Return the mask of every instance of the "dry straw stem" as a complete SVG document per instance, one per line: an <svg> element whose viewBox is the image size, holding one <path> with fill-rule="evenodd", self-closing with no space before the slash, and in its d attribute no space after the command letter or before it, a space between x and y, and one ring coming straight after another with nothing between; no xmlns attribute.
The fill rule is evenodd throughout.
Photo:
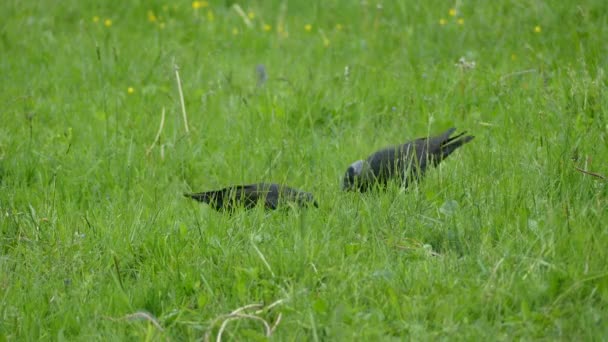
<svg viewBox="0 0 608 342"><path fill-rule="evenodd" d="M151 314L147 312L143 311L138 311L132 314L128 314L120 318L104 317L105 318L112 321L127 321L144 320L149 322L156 328L161 332L164 332L164 330L157 319ZM168 338L165 339L168 341Z"/></svg>
<svg viewBox="0 0 608 342"><path fill-rule="evenodd" d="M241 18L245 24L248 28L251 28L253 25L249 19L247 15L240 6L241 5L235 4L232 6L237 13Z"/></svg>
<svg viewBox="0 0 608 342"><path fill-rule="evenodd" d="M251 319L256 320L260 322L264 325L265 331L265 336L270 337L272 333L270 326L267 321L257 316L248 314L235 314L230 317L224 320L219 330L216 338L216 342L222 341L222 336L225 329L229 322L241 319Z"/></svg>
<svg viewBox="0 0 608 342"><path fill-rule="evenodd" d="M261 322L264 327L266 337L271 337L281 320L283 314L279 313L276 320L272 325L266 320L262 318L258 315L271 309L285 302L285 299L280 299L265 307L261 304L257 303L249 304L236 309L229 314L220 316L214 319L209 326L209 328L204 337L204 341L206 342L210 341L211 333L214 326L220 321L223 321L219 329L216 338L216 342L221 342L223 334L228 324L233 321L241 319L249 319ZM258 309L252 313L246 313L247 310L254 310Z"/></svg>
<svg viewBox="0 0 608 342"><path fill-rule="evenodd" d="M147 150L145 155L149 155L154 147L156 145L160 138L162 131L164 127L165 117L165 107L162 108L161 119L159 129L153 142Z"/></svg>
<svg viewBox="0 0 608 342"><path fill-rule="evenodd" d="M129 320L145 320L151 323L158 329L161 331L165 331L164 330L156 318L149 313L143 311L139 311L132 314L125 315L122 319Z"/></svg>
<svg viewBox="0 0 608 342"><path fill-rule="evenodd" d="M575 169L580 172L584 174L588 175L607 181L608 179L607 177L601 174L595 172L587 171L578 167L575 166Z"/></svg>
<svg viewBox="0 0 608 342"><path fill-rule="evenodd" d="M184 98L181 84L181 80L179 74L179 66L175 63L174 62L174 67L176 78L180 100L183 118L185 130L186 134L189 134L188 120L187 117Z"/></svg>
<svg viewBox="0 0 608 342"><path fill-rule="evenodd" d="M536 69L529 69L525 70L522 70L506 74L500 77L499 82L502 82L507 79L512 77L526 74L533 73L537 71Z"/></svg>
<svg viewBox="0 0 608 342"><path fill-rule="evenodd" d="M276 306L283 304L286 300L287 299L280 299L272 303L266 307L256 311L255 314L259 314L265 311L269 311L270 310Z"/></svg>

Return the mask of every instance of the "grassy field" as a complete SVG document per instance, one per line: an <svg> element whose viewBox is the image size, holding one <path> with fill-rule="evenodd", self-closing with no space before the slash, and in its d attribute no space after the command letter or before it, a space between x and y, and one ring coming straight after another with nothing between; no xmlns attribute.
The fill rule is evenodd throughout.
<svg viewBox="0 0 608 342"><path fill-rule="evenodd" d="M198 340L211 339L264 340L267 333L277 340L506 340L517 339L602 340L608 338L608 140L607 70L608 2L604 0L562 1L384 1L289 1L214 2L110 1L105 4L72 0L61 3L8 0L0 2L0 72L2 79L0 122L0 340ZM477 136L407 192L393 185L386 192L362 194L340 192L341 177L349 164L383 147L454 127ZM321 207L266 213L262 208L225 215L183 197L182 193L262 181L285 183L314 193ZM188 123L186 128L175 75L178 66ZM269 79L261 85L255 69L263 64ZM166 117L156 144L163 111Z"/></svg>

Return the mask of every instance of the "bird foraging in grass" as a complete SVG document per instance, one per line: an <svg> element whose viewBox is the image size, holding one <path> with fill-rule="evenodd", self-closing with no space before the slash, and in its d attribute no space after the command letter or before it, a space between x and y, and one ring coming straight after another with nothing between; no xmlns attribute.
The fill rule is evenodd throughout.
<svg viewBox="0 0 608 342"><path fill-rule="evenodd" d="M250 209L256 206L258 202L262 202L266 209L276 209L291 204L301 207L312 205L318 208L318 204L311 193L305 192L288 186L271 183L259 183L257 184L229 186L223 189L196 193L186 193L184 196L206 203L214 209L220 211L233 211L237 208L242 207L246 209Z"/></svg>
<svg viewBox="0 0 608 342"><path fill-rule="evenodd" d="M410 182L420 179L424 174L429 166L436 166L462 145L472 140L475 136L465 135L466 131L450 138L456 128L451 128L445 132L435 137L420 138L404 144L385 148L374 153L364 160L358 160L349 166L344 176L342 189L346 191L356 190L362 192L368 191L376 186L385 186L390 179L396 179L406 188Z"/></svg>

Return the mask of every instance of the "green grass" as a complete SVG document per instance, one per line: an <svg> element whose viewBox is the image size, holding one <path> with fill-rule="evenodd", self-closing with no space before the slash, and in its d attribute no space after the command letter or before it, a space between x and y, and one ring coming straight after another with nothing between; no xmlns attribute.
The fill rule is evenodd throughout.
<svg viewBox="0 0 608 342"><path fill-rule="evenodd" d="M1 93L0 140L0 340L193 340L218 335L223 315L250 304L277 305L256 314L271 324L281 318L272 336L278 340L493 340L528 339L601 340L608 336L608 230L608 182L577 171L575 167L608 176L608 102L606 94L608 4L605 0L559 1L462 2L453 18L445 1L386 1L381 11L371 1L284 2L241 2L244 11L256 13L250 29L227 1L194 11L190 2L110 2L106 5L77 1L55 3L8 0L0 4ZM348 164L382 147L453 127L473 133L476 138L405 193L394 185L385 193L357 194L340 192L340 180ZM260 181L275 181L313 192L321 208L267 213L260 208L228 217L183 197L181 193ZM262 322L241 318L226 325L223 338L265 339ZM191 134L185 134L173 65L179 66ZM270 78L263 88L256 87L255 66L264 63ZM163 107L167 115L159 144L146 154L158 130ZM468 71L455 66L461 56L477 65ZM148 21L149 10L158 20Z"/></svg>

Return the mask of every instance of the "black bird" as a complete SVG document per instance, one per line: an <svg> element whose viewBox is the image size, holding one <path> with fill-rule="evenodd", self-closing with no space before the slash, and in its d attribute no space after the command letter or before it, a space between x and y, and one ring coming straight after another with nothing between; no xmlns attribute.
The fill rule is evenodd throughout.
<svg viewBox="0 0 608 342"><path fill-rule="evenodd" d="M456 129L451 127L450 129L436 137L421 138L399 145L385 148L374 153L365 160L359 160L349 166L344 176L342 188L347 191L356 190L363 192L371 189L376 185L385 186L389 179L398 179L405 188L411 182L421 178L429 166L436 166L459 147L472 140L475 136L465 135L466 131L450 138Z"/></svg>
<svg viewBox="0 0 608 342"><path fill-rule="evenodd" d="M311 204L318 208L318 204L311 193L306 192L283 185L271 183L257 183L259 184L241 185L236 185L227 187L222 189L197 193L186 193L184 196L206 203L214 209L220 211L232 211L241 206L248 210L255 207L258 202L263 202L266 209L276 209L290 203L296 204L301 207L311 205Z"/></svg>

